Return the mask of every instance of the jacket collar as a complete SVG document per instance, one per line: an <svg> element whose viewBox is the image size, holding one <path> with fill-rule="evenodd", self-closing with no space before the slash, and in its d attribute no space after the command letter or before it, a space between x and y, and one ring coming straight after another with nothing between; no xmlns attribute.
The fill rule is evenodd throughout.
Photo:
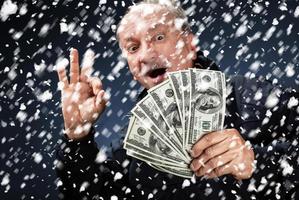
<svg viewBox="0 0 299 200"><path fill-rule="evenodd" d="M194 62L194 66L192 67L197 68L206 69L220 71L220 69L218 65L211 59L207 57L205 57L202 51L200 51L197 53L197 57L195 61Z"/></svg>

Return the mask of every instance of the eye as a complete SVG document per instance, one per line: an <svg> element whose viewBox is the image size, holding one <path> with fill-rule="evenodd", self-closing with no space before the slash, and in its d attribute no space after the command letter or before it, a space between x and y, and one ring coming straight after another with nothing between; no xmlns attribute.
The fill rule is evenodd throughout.
<svg viewBox="0 0 299 200"><path fill-rule="evenodd" d="M132 45L128 47L127 50L129 53L134 53L138 48L138 46L136 45Z"/></svg>
<svg viewBox="0 0 299 200"><path fill-rule="evenodd" d="M165 35L163 34L160 34L156 35L156 40L159 41L163 40L165 37Z"/></svg>

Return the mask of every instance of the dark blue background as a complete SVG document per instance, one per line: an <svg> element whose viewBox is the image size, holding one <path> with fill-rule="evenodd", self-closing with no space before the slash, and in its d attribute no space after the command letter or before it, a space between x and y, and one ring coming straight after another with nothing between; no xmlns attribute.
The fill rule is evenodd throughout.
<svg viewBox="0 0 299 200"><path fill-rule="evenodd" d="M0 55L0 100L1 104L0 111L1 134L0 141L0 199L56 199L57 191L55 173L53 169L55 160L55 149L60 138L63 125L60 104L60 93L57 89L58 79L53 67L59 57L68 57L70 47L76 47L82 55L89 48L93 49L98 55L95 65L95 70L99 72L105 88L111 93L111 103L97 123L96 140L101 147L109 146L110 142L118 137L117 132L127 119L126 115L132 107L134 99L140 87L132 78L126 65L115 73L110 73L118 63L124 62L120 57L120 52L111 26L116 25L131 1L111 1L101 5L97 2L79 1L38 1L34 3L25 2L17 2L18 8L26 4L27 11L25 15L14 14L1 24ZM266 76L271 80L276 80L285 87L298 88L299 81L298 72L298 18L294 13L299 1L289 0L284 4L278 1L269 1L269 5L265 2L261 2L263 9L260 13L253 13L254 1L193 1L183 1L183 7L189 10L189 20L199 39L199 49L208 51L210 58L214 59L227 74L239 74L261 76ZM66 32L60 33L60 22L72 23L81 28L77 29L77 35L72 35ZM274 33L268 40L264 40L265 34L271 27L274 19L279 20ZM246 18L248 31L239 37L235 37L237 29L244 23ZM54 97L44 102L36 97L47 91L51 92ZM229 13L233 16L230 22L224 22L224 13ZM288 65L293 69L294 75L290 76L284 72ZM34 66L44 63L45 69L38 73ZM261 63L257 70L250 70L250 66L257 61ZM45 24L49 24L49 29L44 34L39 34L41 29ZM247 39L260 32L260 37L250 43ZM248 50L237 58L236 54L242 48ZM42 160L38 163L34 159L36 154L42 156ZM23 35L19 38L14 40L14 34L19 32ZM10 178L7 185L3 180L4 176ZM291 23L293 27L288 35L287 30ZM20 108L22 104L27 108L20 113ZM25 118L20 120L21 113L26 113ZM31 21L35 21L33 27L28 26ZM28 77L30 72L32 76Z"/></svg>

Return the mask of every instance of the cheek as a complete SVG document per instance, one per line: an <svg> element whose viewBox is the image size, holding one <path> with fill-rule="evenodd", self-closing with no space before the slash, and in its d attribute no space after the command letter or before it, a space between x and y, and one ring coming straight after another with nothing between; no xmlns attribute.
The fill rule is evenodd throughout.
<svg viewBox="0 0 299 200"><path fill-rule="evenodd" d="M136 77L140 77L140 74L138 69L137 68L133 68L131 71L132 74Z"/></svg>
<svg viewBox="0 0 299 200"><path fill-rule="evenodd" d="M163 62L162 63L166 64L166 67L170 67L172 62L172 59L170 55L168 54L163 53L165 52L159 52L159 60Z"/></svg>
<svg viewBox="0 0 299 200"><path fill-rule="evenodd" d="M133 59L129 59L128 57L127 61L129 66L129 69L134 76L136 76L137 75L139 71L138 67L136 63Z"/></svg>
<svg viewBox="0 0 299 200"><path fill-rule="evenodd" d="M164 45L163 47L157 48L158 49L157 52L159 54L159 58L164 62L167 64L167 63L171 63L177 60L178 56L178 55L175 54L175 48L170 45Z"/></svg>
<svg viewBox="0 0 299 200"><path fill-rule="evenodd" d="M129 69L133 76L136 76L138 73L138 68L133 65L129 63L128 62L129 65Z"/></svg>
<svg viewBox="0 0 299 200"><path fill-rule="evenodd" d="M173 55L173 58L178 65L188 65L189 67L190 63L191 62L192 62L193 55L190 51L189 52L187 48L183 48L180 53L176 54Z"/></svg>
<svg viewBox="0 0 299 200"><path fill-rule="evenodd" d="M182 54L184 50L185 46L185 42L184 41L180 39L180 40L177 41L175 48L176 49L175 54L178 55Z"/></svg>

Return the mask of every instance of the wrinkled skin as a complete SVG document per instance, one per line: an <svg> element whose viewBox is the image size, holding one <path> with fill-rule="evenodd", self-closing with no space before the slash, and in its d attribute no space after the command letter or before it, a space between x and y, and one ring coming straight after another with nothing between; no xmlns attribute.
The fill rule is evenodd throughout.
<svg viewBox="0 0 299 200"><path fill-rule="evenodd" d="M66 134L69 139L78 140L82 139L84 137L89 133L91 125L96 121L100 114L104 111L106 103L107 102L104 98L104 90L102 90L102 84L100 79L96 77L89 77L88 72L92 66L89 66L94 58L91 54L85 58L91 62L86 62L86 65L80 70L79 64L78 53L77 49L72 49L70 53L70 80L69 82L64 66L58 66L57 70L60 82L62 85L61 91L62 101L62 109L64 121L65 130Z"/></svg>
<svg viewBox="0 0 299 200"><path fill-rule="evenodd" d="M139 9L135 9L125 16L118 30L118 37L122 51L128 62L129 68L135 79L146 88L148 89L163 81L166 77L166 72L176 71L189 68L193 66L193 62L196 57L196 48L194 44L194 35L189 32L184 32L179 28L175 26L176 22L175 17L164 8L158 7L157 9L153 9L153 12L148 12L144 14L144 11ZM157 68L162 68L166 71L159 76L150 76L151 72Z"/></svg>

